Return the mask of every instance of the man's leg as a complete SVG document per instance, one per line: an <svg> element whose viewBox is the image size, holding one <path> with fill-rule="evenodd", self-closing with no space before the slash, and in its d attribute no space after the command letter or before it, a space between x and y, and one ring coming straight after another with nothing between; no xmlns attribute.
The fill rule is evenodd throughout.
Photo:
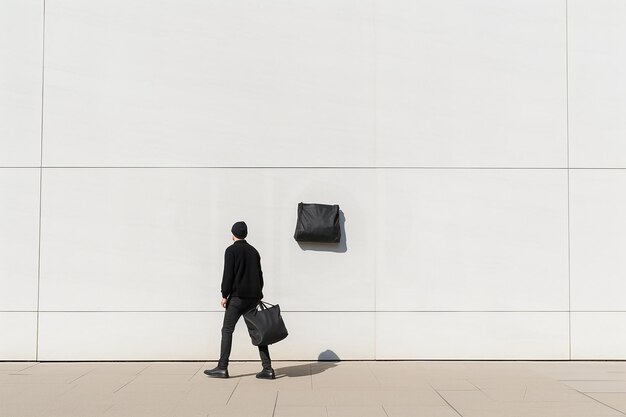
<svg viewBox="0 0 626 417"><path fill-rule="evenodd" d="M222 336L221 339L221 349L220 358L218 364L218 368L223 369L227 369L232 346L232 336L235 326L241 315L240 304L241 300L237 297L231 297L225 312L222 330L221 331Z"/></svg>
<svg viewBox="0 0 626 417"><path fill-rule="evenodd" d="M262 371L256 374L256 378L265 379L275 379L275 372L271 366L271 359L270 359L268 346L258 346L260 356L263 368Z"/></svg>
<svg viewBox="0 0 626 417"><path fill-rule="evenodd" d="M268 346L258 346L258 348L260 356L263 369L266 370L272 369L271 364L271 360L269 352Z"/></svg>

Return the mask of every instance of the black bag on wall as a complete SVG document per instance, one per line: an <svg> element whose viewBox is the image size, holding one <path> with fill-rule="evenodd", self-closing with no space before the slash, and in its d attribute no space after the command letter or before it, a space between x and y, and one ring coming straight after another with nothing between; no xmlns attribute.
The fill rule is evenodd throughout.
<svg viewBox="0 0 626 417"><path fill-rule="evenodd" d="M339 221L339 205L332 205L305 203L298 203L298 212L296 228L294 236L295 240L301 242L312 242L337 243L340 241L341 233Z"/></svg>

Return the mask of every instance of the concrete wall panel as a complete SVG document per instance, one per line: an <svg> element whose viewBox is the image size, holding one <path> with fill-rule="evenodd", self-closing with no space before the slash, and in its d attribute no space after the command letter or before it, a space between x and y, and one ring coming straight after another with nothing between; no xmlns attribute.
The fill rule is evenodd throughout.
<svg viewBox="0 0 626 417"><path fill-rule="evenodd" d="M565 2L558 0L507 1L487 0L468 2L461 0L430 1L396 0L376 2L376 74L377 164L382 166L459 167L566 167L566 101Z"/></svg>
<svg viewBox="0 0 626 417"><path fill-rule="evenodd" d="M626 3L618 0L603 0L591 2L580 0L568 0L569 51L569 123L570 163L572 167L600 168L605 167L626 167L626 120L623 116L626 112L626 86L623 75L623 69L626 64L626 27L623 23L626 18Z"/></svg>
<svg viewBox="0 0 626 417"><path fill-rule="evenodd" d="M562 170L414 170L380 171L378 181L377 309L385 311L424 311L489 310L506 311L551 310L562 311L568 309L567 210L567 173Z"/></svg>
<svg viewBox="0 0 626 417"><path fill-rule="evenodd" d="M31 361L36 360L37 340L37 312L0 312L0 334L2 334L2 343L0 343L0 360L15 361Z"/></svg>
<svg viewBox="0 0 626 417"><path fill-rule="evenodd" d="M0 4L0 167L20 166L25 167L39 166L41 157L40 153L41 133L42 99L43 28L43 0L3 0Z"/></svg>
<svg viewBox="0 0 626 417"><path fill-rule="evenodd" d="M230 228L235 221L245 220L249 227L249 240L261 253L266 285L264 292L268 301L281 303L286 310L319 311L374 310L374 228L375 209L372 172L360 170L225 169L45 169L43 190L41 304L42 310L73 311L205 311L220 309L219 305L224 249L232 243ZM338 245L300 245L293 239L297 206L300 201L340 204L345 216L343 241Z"/></svg>
<svg viewBox="0 0 626 417"><path fill-rule="evenodd" d="M0 168L0 311L37 311L37 306L39 231L39 169L23 168Z"/></svg>
<svg viewBox="0 0 626 417"><path fill-rule="evenodd" d="M315 0L294 3L241 1L225 2L205 2L170 0L156 4L148 0L128 2L121 0L95 3L72 0L51 0L47 2L46 85L45 115L46 127L45 164L51 166L334 166L372 165L374 158L373 1Z"/></svg>
<svg viewBox="0 0 626 417"><path fill-rule="evenodd" d="M376 346L378 359L511 359L515 360L532 359L544 359L559 360L568 359L568 313L510 312L489 313L473 312L385 312L377 314Z"/></svg>
<svg viewBox="0 0 626 417"><path fill-rule="evenodd" d="M573 311L626 311L626 300L624 296L626 289L626 261L623 250L626 246L626 219L624 215L626 207L626 170L585 170L572 170L570 175L571 255L571 299Z"/></svg>

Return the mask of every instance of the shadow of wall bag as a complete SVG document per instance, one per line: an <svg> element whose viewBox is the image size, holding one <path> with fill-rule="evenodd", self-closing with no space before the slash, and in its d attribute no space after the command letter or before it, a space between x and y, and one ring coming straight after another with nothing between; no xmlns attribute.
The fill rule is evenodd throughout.
<svg viewBox="0 0 626 417"><path fill-rule="evenodd" d="M253 345L258 346L264 346L275 343L282 340L287 337L288 333L280 312L279 304L275 305L259 301L258 305L244 314L244 319L246 323Z"/></svg>
<svg viewBox="0 0 626 417"><path fill-rule="evenodd" d="M341 233L339 221L339 205L330 205L310 203L301 203L298 204L297 222L294 237L297 242L310 242L337 243L340 241Z"/></svg>

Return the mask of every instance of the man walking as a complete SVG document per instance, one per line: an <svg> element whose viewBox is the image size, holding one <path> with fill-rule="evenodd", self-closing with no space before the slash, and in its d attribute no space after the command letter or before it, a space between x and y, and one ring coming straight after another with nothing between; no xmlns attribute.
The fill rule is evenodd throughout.
<svg viewBox="0 0 626 417"><path fill-rule="evenodd" d="M226 309L222 328L221 351L219 362L216 368L203 372L212 377L229 378L227 369L232 345L232 335L239 318L246 312L255 307L262 298L263 279L260 261L260 256L257 250L245 240L248 232L246 223L241 221L234 224L231 228L233 244L226 249L225 254L224 269L221 287L222 297L221 306ZM263 370L256 375L257 378L266 379L275 379L275 373L271 366L268 346L258 346Z"/></svg>

